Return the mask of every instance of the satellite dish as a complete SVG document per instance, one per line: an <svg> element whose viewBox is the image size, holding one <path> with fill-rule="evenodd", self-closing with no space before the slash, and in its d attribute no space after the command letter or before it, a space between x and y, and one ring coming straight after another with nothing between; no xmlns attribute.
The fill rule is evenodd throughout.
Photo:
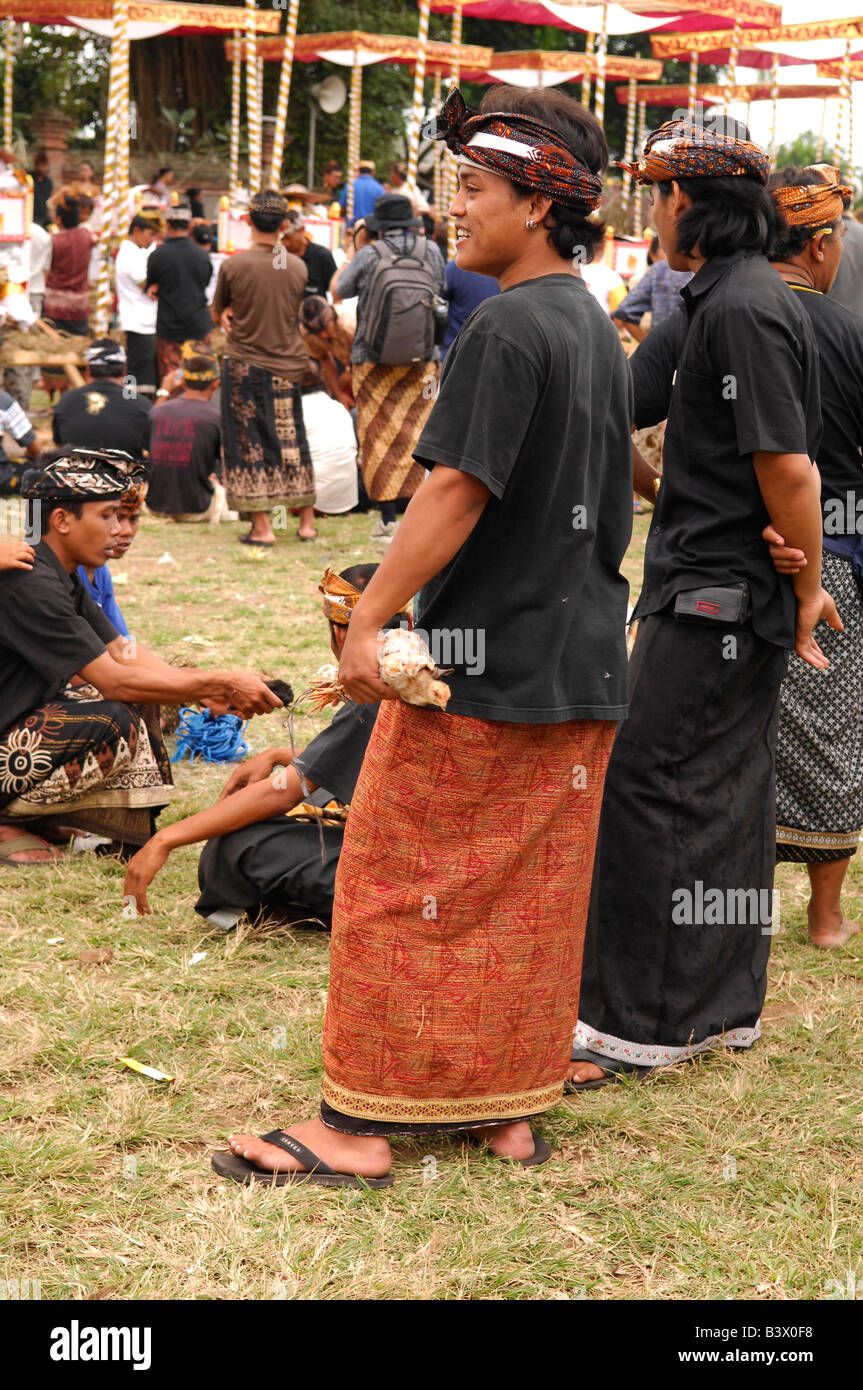
<svg viewBox="0 0 863 1390"><path fill-rule="evenodd" d="M325 114L334 114L342 108L347 98L347 90L344 82L338 75L332 75L310 89L312 96Z"/></svg>

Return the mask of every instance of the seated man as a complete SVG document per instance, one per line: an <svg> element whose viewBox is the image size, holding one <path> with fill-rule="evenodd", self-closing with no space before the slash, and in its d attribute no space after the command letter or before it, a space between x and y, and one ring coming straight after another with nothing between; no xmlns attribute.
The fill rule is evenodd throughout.
<svg viewBox="0 0 863 1390"><path fill-rule="evenodd" d="M40 534L32 570L11 568L0 575L0 860L31 864L60 857L45 842L21 833L20 824L37 820L107 836L116 843L141 845L152 832L155 813L170 800L170 771L158 727L158 703L202 701L215 713L230 711L245 717L270 711L281 703L257 674L227 670L173 669L145 647L123 637L85 592L75 572L78 565L103 565L120 532L117 513L131 476L120 472L116 459L97 452L66 449L24 476L23 495L35 501L34 527Z"/></svg>
<svg viewBox="0 0 863 1390"><path fill-rule="evenodd" d="M330 724L296 757L284 746L254 756L235 770L216 805L159 831L129 862L123 894L134 898L139 912L148 912L147 887L174 848L208 839L198 865L200 895L195 911L223 929L230 930L244 913L271 912L293 921L314 918L330 926L335 879L347 815L379 705L348 702L337 711ZM374 563L348 567L339 577L327 570L321 587L324 612L329 621L331 649L338 659L346 638L351 611L377 568ZM386 624L387 628L411 625L410 615L401 612Z"/></svg>
<svg viewBox="0 0 863 1390"><path fill-rule="evenodd" d="M36 433L29 419L16 399L5 390L0 390L0 495L10 495L18 491L21 468L9 459L2 445L2 435L7 431L21 448L32 458L39 454L40 448Z"/></svg>
<svg viewBox="0 0 863 1390"><path fill-rule="evenodd" d="M124 348L109 338L95 339L85 353L89 381L83 386L66 391L54 409L53 420L53 437L56 444L95 450L120 450L139 458L148 448L151 401L135 393L135 386L124 387L127 364Z"/></svg>
<svg viewBox="0 0 863 1390"><path fill-rule="evenodd" d="M176 522L218 521L225 506L224 490L220 483L221 412L209 402L219 380L218 362L202 345L184 345L182 365L182 393L156 404L150 419L150 467L148 475L147 506L157 516L171 517ZM185 355L188 347L199 349L191 355Z"/></svg>
<svg viewBox="0 0 863 1390"><path fill-rule="evenodd" d="M107 564L93 567L80 564L77 569L77 573L85 590L123 636L129 637L129 630L116 600L111 572ZM120 530L109 556L110 559L120 559L126 554L136 536L144 504L142 483L131 483L121 497L117 520Z"/></svg>
<svg viewBox="0 0 863 1390"><path fill-rule="evenodd" d="M358 505L357 440L350 411L328 394L318 362L310 357L309 366L300 383L303 401L303 416L315 480L315 511L325 515L335 515L348 512Z"/></svg>

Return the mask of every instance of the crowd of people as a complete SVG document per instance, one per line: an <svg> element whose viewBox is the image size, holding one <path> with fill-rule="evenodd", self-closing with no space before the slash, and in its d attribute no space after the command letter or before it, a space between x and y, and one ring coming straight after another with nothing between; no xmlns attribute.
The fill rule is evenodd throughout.
<svg viewBox="0 0 863 1390"><path fill-rule="evenodd" d="M496 87L473 112L453 89L435 125L459 165L456 258L447 263L434 207L396 163L385 186L361 163L342 255L310 239L303 209L347 200L340 165L327 165L321 192L257 190L248 200L249 245L214 265L190 204L170 201L171 170L161 169L149 189L165 206L133 216L115 265L120 332L88 343L86 384L63 392L52 409L53 448L43 448L19 400L0 394L0 419L29 459L17 471L38 532L0 546L0 861L37 866L57 861L72 831L127 859L124 896L147 914L153 881L174 848L200 842L198 914L227 931L245 914L314 922L332 932L321 1113L261 1136L237 1135L213 1167L235 1181L390 1186L392 1136L465 1130L499 1156L532 1167L552 1154L533 1123L563 1097L759 1040L771 938L780 925L773 891L776 858L807 864L809 940L821 949L842 949L859 928L843 912L842 886L863 825L863 556L857 505L863 441L863 231L850 214L851 190L828 165L775 170L741 124L674 119L652 133L628 172L650 191L655 235L645 276L623 293L602 273L604 132L590 112L560 91ZM160 707L192 703L245 718L281 707L280 694L255 672L175 665L130 636L111 586L108 560L129 549L142 513L189 524L245 517L244 546L276 546L276 513L295 513L299 542L315 542L317 518L361 506L380 512L370 535L381 561L325 570L319 589L344 705L305 750L276 746L237 765L216 805L157 829L171 790ZM446 710L405 704L380 677L380 633L412 626L451 639ZM89 330L78 280L93 239L75 215L90 187L83 168L76 186L39 194L60 223L62 283L46 284L45 314L77 335ZM654 511L634 615L621 568L631 538L633 494ZM647 431L659 442L653 456L637 447Z"/></svg>

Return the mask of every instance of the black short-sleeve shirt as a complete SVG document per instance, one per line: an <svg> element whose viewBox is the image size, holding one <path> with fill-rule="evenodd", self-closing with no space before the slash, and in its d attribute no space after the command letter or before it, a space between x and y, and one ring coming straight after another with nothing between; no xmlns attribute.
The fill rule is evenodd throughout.
<svg viewBox="0 0 863 1390"><path fill-rule="evenodd" d="M372 733L379 708L379 703L360 705L347 701L335 714L329 726L316 736L294 761L294 765L318 788L325 789L332 797L348 805L352 799L365 753Z"/></svg>
<svg viewBox="0 0 863 1390"><path fill-rule="evenodd" d="M119 635L115 627L85 591L76 573L68 574L51 548L43 541L36 546L33 571L13 570L0 573L0 733L4 732L26 714L56 696L72 676L105 652L107 645Z"/></svg>
<svg viewBox="0 0 863 1390"><path fill-rule="evenodd" d="M681 292L685 306L651 332L630 359L636 400L634 420L639 427L656 423L667 409L662 482L646 546L643 589L635 613L640 617L666 608L679 592L703 586L749 582L755 631L764 639L782 647L793 648L796 606L791 578L777 574L761 534L769 519L759 488L752 455L759 451L816 455L821 434L818 353L810 320L793 293L763 256L743 253L709 260Z"/></svg>
<svg viewBox="0 0 863 1390"><path fill-rule="evenodd" d="M628 586L619 568L631 534L631 388L627 363L616 330L580 278L563 272L525 281L478 305L466 322L447 355L436 403L413 453L427 467L440 464L471 473L492 493L480 519L456 555L420 593L416 619L440 665L452 668L450 712L482 719L534 723L556 723L577 718L619 719L626 711L626 660L624 639Z"/></svg>
<svg viewBox="0 0 863 1390"><path fill-rule="evenodd" d="M110 379L98 379L83 386L64 392L54 410L52 427L54 443L94 449L116 449L125 451L134 457L141 457L149 447L151 402L145 399L125 393L123 385Z"/></svg>
<svg viewBox="0 0 863 1390"><path fill-rule="evenodd" d="M823 435L816 459L821 477L821 501L826 535L858 534L857 527L863 523L857 512L857 499L863 500L863 345L863 318L833 298L802 286L791 285L795 298L808 315L814 331L820 360L820 382Z"/></svg>
<svg viewBox="0 0 863 1390"><path fill-rule="evenodd" d="M154 284L159 286L156 332L159 337L172 342L206 338L213 329L212 315L206 301L205 292L212 276L213 268L208 254L188 236L171 237L153 250L148 259L146 288Z"/></svg>

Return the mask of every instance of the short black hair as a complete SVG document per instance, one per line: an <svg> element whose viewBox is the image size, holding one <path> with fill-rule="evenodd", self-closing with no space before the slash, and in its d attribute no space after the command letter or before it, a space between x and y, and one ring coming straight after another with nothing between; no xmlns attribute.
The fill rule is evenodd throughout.
<svg viewBox="0 0 863 1390"><path fill-rule="evenodd" d="M207 223L199 223L191 227L191 235L193 240L200 245L205 246L212 245L214 240L212 227Z"/></svg>
<svg viewBox="0 0 863 1390"><path fill-rule="evenodd" d="M778 234L770 258L774 260L785 260L800 254L804 249L806 244L818 230L827 227L835 228L841 218L841 214L832 223L813 215L813 222L809 225L796 226L789 225L778 209ZM818 170L811 168L799 169L791 164L772 174L768 182L768 190L786 187L819 185L829 182Z"/></svg>
<svg viewBox="0 0 863 1390"><path fill-rule="evenodd" d="M129 234L134 230L155 230L153 220L137 213L132 219L129 226Z"/></svg>
<svg viewBox="0 0 863 1390"><path fill-rule="evenodd" d="M284 212L264 212L250 211L248 215L251 223L258 231L268 234L275 232L282 226L286 216Z"/></svg>
<svg viewBox="0 0 863 1390"><path fill-rule="evenodd" d="M62 227L67 230L77 227L80 222L80 203L76 197L65 196L56 203L56 216Z"/></svg>
<svg viewBox="0 0 863 1390"><path fill-rule="evenodd" d="M602 126L589 110L567 94L555 88L528 89L507 85L498 85L488 89L481 102L479 110L517 113L534 117L557 132L568 148L572 150L593 174L600 175L608 164L608 149ZM604 239L605 223L553 201L550 212L554 225L547 225L547 239L564 260L571 260L579 247L584 250L589 263ZM536 191L511 180L512 186L520 197L529 197Z"/></svg>
<svg viewBox="0 0 863 1390"><path fill-rule="evenodd" d="M344 166L340 160L333 159L326 162L323 166L322 173L325 174L331 173L337 171L341 172Z"/></svg>

